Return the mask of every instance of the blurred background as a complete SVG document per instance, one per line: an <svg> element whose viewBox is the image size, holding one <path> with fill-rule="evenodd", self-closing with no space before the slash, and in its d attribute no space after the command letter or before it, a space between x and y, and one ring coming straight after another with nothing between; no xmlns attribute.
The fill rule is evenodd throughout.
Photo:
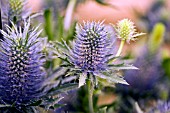
<svg viewBox="0 0 170 113"><path fill-rule="evenodd" d="M137 27L137 31L146 33L146 35L139 38L135 43L130 41L130 44L126 44L123 50L123 58L126 62L134 64L139 70L122 71L121 73L130 85L129 86L117 84L114 87L107 84L103 84L96 88L94 98L94 109L105 108L107 105L107 113L141 113L140 110L147 113L165 113L160 110L165 110L170 109L170 40L170 0L143 0L139 1L135 0L28 0L27 7L31 7L32 13L40 13L41 16L36 17L34 20L35 25L39 23L39 22L43 23L42 27L44 27L44 32L42 33L42 37L48 37L49 40L56 40L61 41L61 37L62 38L68 41L74 39L75 33L75 27L76 23L83 23L83 21L103 21L108 26L117 22L122 19L127 18L133 21ZM85 87L81 87L79 90L73 91L69 93L69 95L66 94L64 99L60 103L68 103L67 105L55 111L57 113L63 113L67 111L74 113L89 113L87 106L87 97ZM55 61L56 67L61 61ZM119 41L118 39L115 46L119 45Z"/></svg>

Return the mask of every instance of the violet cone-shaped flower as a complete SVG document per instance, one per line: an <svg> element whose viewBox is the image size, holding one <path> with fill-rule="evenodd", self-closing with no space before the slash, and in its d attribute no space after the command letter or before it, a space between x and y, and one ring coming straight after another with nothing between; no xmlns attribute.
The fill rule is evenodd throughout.
<svg viewBox="0 0 170 113"><path fill-rule="evenodd" d="M24 27L21 31L21 27L20 26L17 30L17 26L13 25L11 29L8 25L7 28L7 32L1 30L2 35L3 33L4 39L0 45L0 103L6 105L12 105L18 107L20 107L28 105L33 102L38 100L42 97L43 93L43 84L46 74L43 70L42 66L44 61L43 59L40 44L41 46L38 36L41 31L37 31L38 27L34 29L30 30L29 31L30 23L25 23Z"/></svg>
<svg viewBox="0 0 170 113"><path fill-rule="evenodd" d="M77 32L76 39L75 43L73 47L73 55L72 53L73 59L74 64L80 68L84 71L88 72L92 72L96 71L105 70L107 66L106 62L107 62L108 59L107 56L109 53L110 49L109 47L112 43L112 42L109 38L110 36L105 27L102 23L98 22L99 23L93 22L88 22L83 24L85 26L77 25Z"/></svg>
<svg viewBox="0 0 170 113"><path fill-rule="evenodd" d="M71 49L64 40L63 43L57 42L55 42L53 46L58 50L53 52L55 54L64 61L62 65L63 66L72 70L69 74L70 75L75 75L77 79L78 76L79 78L79 87L80 87L85 84L85 80L89 77L94 77L95 81L96 85L99 79L96 78L100 78L103 80L107 80L109 84L120 83L124 84L128 84L123 78L123 77L118 74L117 74L115 70L130 69L137 69L137 68L131 65L126 64L114 65L111 61L116 58L115 57L115 48L114 43L116 38L115 38L113 29L113 27L111 31L108 26L106 26L101 22L84 22L84 25L77 24L76 29L76 37L75 42L71 43L72 47Z"/></svg>

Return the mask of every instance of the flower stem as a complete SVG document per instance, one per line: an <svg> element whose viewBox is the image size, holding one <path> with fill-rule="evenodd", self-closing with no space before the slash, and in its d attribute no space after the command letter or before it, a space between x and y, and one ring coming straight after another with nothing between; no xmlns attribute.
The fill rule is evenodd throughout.
<svg viewBox="0 0 170 113"><path fill-rule="evenodd" d="M93 91L94 89L93 84L90 79L87 79L86 81L88 93L88 96L89 108L90 113L94 113L93 104Z"/></svg>
<svg viewBox="0 0 170 113"><path fill-rule="evenodd" d="M123 49L124 43L125 45L125 40L121 40L121 42L118 50L115 56L115 57L119 57ZM116 61L116 59L114 59L110 62L112 62Z"/></svg>
<svg viewBox="0 0 170 113"><path fill-rule="evenodd" d="M119 48L117 52L116 57L120 56L121 53L125 42L125 40L121 40L121 42Z"/></svg>

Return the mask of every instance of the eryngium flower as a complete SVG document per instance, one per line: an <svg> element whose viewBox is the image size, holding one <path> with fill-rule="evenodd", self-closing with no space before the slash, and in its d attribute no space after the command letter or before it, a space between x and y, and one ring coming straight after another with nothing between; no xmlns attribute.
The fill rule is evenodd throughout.
<svg viewBox="0 0 170 113"><path fill-rule="evenodd" d="M16 106L16 107L20 106L25 106L39 99L40 99L43 94L42 90L43 88L43 84L44 78L46 74L45 73L42 69L42 66L44 61L42 57L43 56L41 51L40 42L38 36L39 35L41 31L37 31L38 27L34 29L30 30L29 31L30 23L25 23L24 27L21 31L21 27L17 28L14 24L12 29L8 25L7 28L7 32L1 31L4 37L4 41L1 42L0 47L0 102L1 104L10 105Z"/></svg>
<svg viewBox="0 0 170 113"><path fill-rule="evenodd" d="M102 23L98 22L99 23L93 22L88 22L83 24L85 25L82 27L81 25L77 25L77 32L75 44L73 48L73 52L72 57L73 55L73 60L74 64L75 64L83 70L86 71L90 72L91 71L104 70L106 67L107 56L109 51L110 51L109 47L112 43L110 39L109 41L109 36L110 36L105 27Z"/></svg>
<svg viewBox="0 0 170 113"><path fill-rule="evenodd" d="M143 35L144 35L144 33L140 33L136 32L136 29L134 23L128 19L122 19L124 20L120 20L117 24L117 26L115 27L117 38L121 39L122 40L126 40L128 43L130 40L134 40L132 41L136 40L136 37Z"/></svg>

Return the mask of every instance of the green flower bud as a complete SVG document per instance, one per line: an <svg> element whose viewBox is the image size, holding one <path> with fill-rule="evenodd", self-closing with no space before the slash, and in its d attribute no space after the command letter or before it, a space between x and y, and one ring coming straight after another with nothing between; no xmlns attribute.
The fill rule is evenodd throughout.
<svg viewBox="0 0 170 113"><path fill-rule="evenodd" d="M119 39L127 41L129 44L130 40L134 40L132 41L136 40L136 37L139 36L146 34L144 33L140 33L136 32L136 30L133 22L128 19L124 19L122 20L121 20L118 22L116 27L114 27L116 31L117 38L119 38Z"/></svg>

